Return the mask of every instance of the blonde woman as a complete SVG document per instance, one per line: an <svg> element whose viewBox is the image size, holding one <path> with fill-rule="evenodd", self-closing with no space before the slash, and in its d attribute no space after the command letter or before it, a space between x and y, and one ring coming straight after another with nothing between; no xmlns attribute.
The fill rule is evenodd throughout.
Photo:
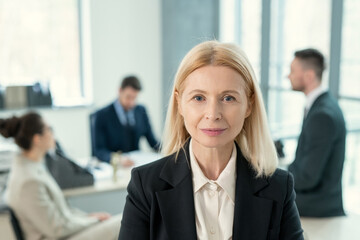
<svg viewBox="0 0 360 240"><path fill-rule="evenodd" d="M51 129L39 114L31 112L19 117L14 117L6 119L0 119L0 134L7 138L14 138L16 144L20 147L21 151L13 161L5 195L5 201L11 207L18 219L22 229L24 239L31 240L54 240L58 239L77 240L112 240L117 238L120 226L121 216L116 216L112 217L106 213L96 213L88 214L77 209L73 209L68 206L61 190L46 168L44 162L44 158L49 149L54 148L55 142Z"/></svg>
<svg viewBox="0 0 360 240"><path fill-rule="evenodd" d="M209 41L195 46L185 57L180 65L176 76L168 110L162 150L166 157L155 162L134 169L128 188L128 195L119 236L120 240L139 239L227 239L254 239L258 240L275 239L303 239L298 211L294 201L293 178L288 172L277 169L277 157L268 127L261 94L251 66L244 52L235 45Z"/></svg>

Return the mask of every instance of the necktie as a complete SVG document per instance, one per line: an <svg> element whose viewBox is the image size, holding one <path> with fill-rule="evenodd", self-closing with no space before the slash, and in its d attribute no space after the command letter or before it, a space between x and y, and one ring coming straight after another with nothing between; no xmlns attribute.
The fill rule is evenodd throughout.
<svg viewBox="0 0 360 240"><path fill-rule="evenodd" d="M127 112L125 113L127 124L129 127L131 124L130 119L129 112Z"/></svg>

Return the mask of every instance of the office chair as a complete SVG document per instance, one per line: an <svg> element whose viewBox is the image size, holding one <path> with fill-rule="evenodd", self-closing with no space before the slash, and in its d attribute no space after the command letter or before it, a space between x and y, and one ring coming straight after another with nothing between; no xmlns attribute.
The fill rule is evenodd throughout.
<svg viewBox="0 0 360 240"><path fill-rule="evenodd" d="M89 119L90 121L90 125L91 141L91 155L94 156L95 156L95 126L96 116L97 118L96 112L91 114L90 115Z"/></svg>
<svg viewBox="0 0 360 240"><path fill-rule="evenodd" d="M11 224L17 240L25 240L24 235L23 237L23 232L22 232L20 224L15 214L11 208L9 207L8 207L10 214L10 218Z"/></svg>

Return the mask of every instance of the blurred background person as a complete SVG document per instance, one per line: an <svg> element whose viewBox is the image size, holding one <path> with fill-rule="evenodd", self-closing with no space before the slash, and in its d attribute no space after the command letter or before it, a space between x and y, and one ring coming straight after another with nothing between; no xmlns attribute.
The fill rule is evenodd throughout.
<svg viewBox="0 0 360 240"><path fill-rule="evenodd" d="M139 142L141 137L145 136L150 146L155 150L159 150L159 143L153 133L145 107L136 103L137 97L142 88L139 79L134 76L127 76L122 81L118 93L118 97L114 102L98 111L94 115L94 133L93 137L94 145L94 154L99 160L110 163L111 153L120 151L124 153L136 150L139 150ZM128 159L121 163L126 166L134 164Z"/></svg>
<svg viewBox="0 0 360 240"><path fill-rule="evenodd" d="M296 202L301 216L320 217L340 216L345 215L343 207L342 192L342 175L345 156L345 146L346 132L345 123L342 111L337 102L330 93L321 86L322 76L325 66L324 56L317 49L306 49L295 52L295 57L291 64L291 69L289 77L293 91L302 91L306 96L306 102L302 130L299 137L296 152L295 159L289 167L289 171L293 174L295 182Z"/></svg>
<svg viewBox="0 0 360 240"><path fill-rule="evenodd" d="M10 207L15 214L21 226L25 239L31 240L46 239L116 239L117 234L120 223L120 217L112 217L106 213L96 213L88 214L76 209L71 209L67 204L62 192L57 184L46 168L44 162L45 155L50 149L55 147L55 141L50 127L42 118L39 114L31 112L19 117L14 117L6 119L0 119L0 133L6 138L14 138L16 144L20 147L21 152L14 158L5 194L5 201Z"/></svg>

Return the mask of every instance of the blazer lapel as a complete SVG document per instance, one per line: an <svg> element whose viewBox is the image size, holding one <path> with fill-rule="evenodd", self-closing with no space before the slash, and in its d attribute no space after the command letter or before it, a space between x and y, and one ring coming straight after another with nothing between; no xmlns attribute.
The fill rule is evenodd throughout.
<svg viewBox="0 0 360 240"><path fill-rule="evenodd" d="M310 115L315 111L316 111L321 104L324 100L324 99L328 98L329 94L328 92L323 92L325 93L320 94L313 103L312 105L308 111L307 115L304 119L302 128L304 128L304 126L309 118L309 114Z"/></svg>
<svg viewBox="0 0 360 240"><path fill-rule="evenodd" d="M188 152L188 143L184 148L186 149L186 153L181 150L176 161L168 161L161 171L160 178L169 183L173 188L166 190L157 192L156 194L160 210L166 230L170 239L196 239L197 237L196 233L195 214L193 191L191 170L188 161L189 157Z"/></svg>
<svg viewBox="0 0 360 240"><path fill-rule="evenodd" d="M113 125L114 127L122 129L123 127L123 126L116 112L114 105L112 103L111 108L111 116L112 114L111 119L114 121L112 121L114 125Z"/></svg>
<svg viewBox="0 0 360 240"><path fill-rule="evenodd" d="M161 171L160 178L169 183L173 188L166 190L157 192L156 194L160 210L169 239L179 240L182 239L197 239L196 230L195 213L192 178L189 162L188 143L184 147L185 151L180 151L177 161L168 161ZM236 190L234 216L233 231L233 240L250 239L266 239L270 221L273 204L273 200L268 199L261 197L261 191L269 184L266 178L255 178L255 173L249 164L242 155L238 146L236 146L238 154L237 159L237 169Z"/></svg>
<svg viewBox="0 0 360 240"><path fill-rule="evenodd" d="M242 155L238 145L237 150L238 154L237 159L237 177L236 184L235 207L234 213L233 236L233 240L248 239L266 239L273 205L273 200L266 199L261 197L261 190L269 184L266 178L255 178L255 172L252 170L250 165Z"/></svg>

